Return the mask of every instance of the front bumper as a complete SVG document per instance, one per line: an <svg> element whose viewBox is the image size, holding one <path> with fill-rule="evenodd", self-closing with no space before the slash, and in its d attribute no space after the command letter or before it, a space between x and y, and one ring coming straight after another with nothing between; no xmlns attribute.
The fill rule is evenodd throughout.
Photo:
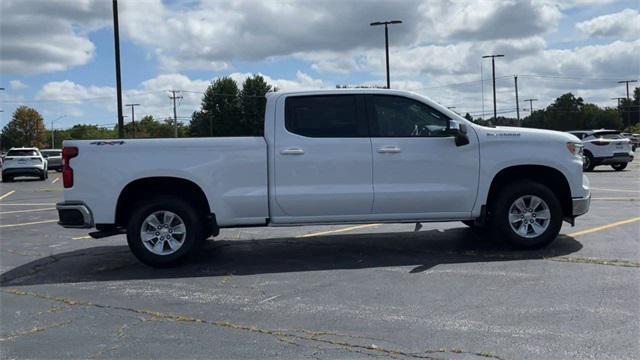
<svg viewBox="0 0 640 360"><path fill-rule="evenodd" d="M58 212L59 218L58 224L66 228L92 228L94 225L93 217L90 209L82 202L63 202L55 204Z"/></svg>
<svg viewBox="0 0 640 360"><path fill-rule="evenodd" d="M591 194L590 194L583 198L573 198L572 201L573 218L584 214L588 212L590 206Z"/></svg>

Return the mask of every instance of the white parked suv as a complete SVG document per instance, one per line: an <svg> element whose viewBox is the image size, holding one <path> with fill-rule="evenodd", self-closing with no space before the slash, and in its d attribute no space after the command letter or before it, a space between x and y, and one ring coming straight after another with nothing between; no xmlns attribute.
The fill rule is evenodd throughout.
<svg viewBox="0 0 640 360"><path fill-rule="evenodd" d="M24 176L30 176L39 177L41 180L45 180L48 176L48 163L37 148L11 148L5 156L2 168L2 182L11 182L15 177Z"/></svg>
<svg viewBox="0 0 640 360"><path fill-rule="evenodd" d="M592 171L595 166L604 165L609 165L618 172L626 168L628 163L632 161L634 157L631 141L627 138L621 135L620 131L614 130L603 130L573 131L569 132L581 139L584 147L583 151L584 155L583 167L584 171Z"/></svg>
<svg viewBox="0 0 640 360"><path fill-rule="evenodd" d="M63 155L64 202L57 204L61 226L98 229L90 235L97 238L125 232L132 253L144 263L159 267L175 265L197 250L207 237L218 234L220 228L317 224L389 223L412 223L432 221L462 221L473 227L487 227L495 236L521 248L540 248L552 242L559 233L563 220L573 224L576 217L588 211L590 200L589 183L582 170L581 142L575 136L561 132L535 129L479 126L427 98L411 92L383 89L352 89L269 93L267 97L263 136L243 137L173 139L69 140L64 142Z"/></svg>

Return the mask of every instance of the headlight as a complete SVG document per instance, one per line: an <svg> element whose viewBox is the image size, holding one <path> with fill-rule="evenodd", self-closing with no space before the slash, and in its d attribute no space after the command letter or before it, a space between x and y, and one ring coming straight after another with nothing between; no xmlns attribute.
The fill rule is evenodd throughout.
<svg viewBox="0 0 640 360"><path fill-rule="evenodd" d="M583 143L569 142L566 145L566 146L569 152L573 155L577 157L582 158L583 154Z"/></svg>

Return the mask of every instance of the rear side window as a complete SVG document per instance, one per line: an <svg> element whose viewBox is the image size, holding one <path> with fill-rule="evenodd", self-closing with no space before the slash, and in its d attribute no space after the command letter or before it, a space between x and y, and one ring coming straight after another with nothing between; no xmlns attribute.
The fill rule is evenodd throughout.
<svg viewBox="0 0 640 360"><path fill-rule="evenodd" d="M364 137L368 136L365 122L359 119L363 118L358 114L357 97L353 95L324 95L320 96L305 96L287 97L285 105L285 126L288 131L292 133L308 137L340 138L345 137Z"/></svg>
<svg viewBox="0 0 640 360"><path fill-rule="evenodd" d="M7 154L6 156L39 156L36 150L10 150Z"/></svg>
<svg viewBox="0 0 640 360"><path fill-rule="evenodd" d="M447 132L449 118L443 114L427 105L409 98L399 96L381 95L374 95L367 97L367 103L372 124L372 128L373 136L384 137L441 137L450 136Z"/></svg>

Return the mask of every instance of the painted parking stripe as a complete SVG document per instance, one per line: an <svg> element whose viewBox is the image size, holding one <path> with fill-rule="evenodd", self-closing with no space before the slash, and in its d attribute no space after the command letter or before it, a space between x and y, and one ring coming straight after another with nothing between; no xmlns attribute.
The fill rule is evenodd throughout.
<svg viewBox="0 0 640 360"><path fill-rule="evenodd" d="M10 224L0 225L0 228L19 227L22 226L34 225L39 224L51 223L59 221L56 219L54 220L48 220L32 222L15 224Z"/></svg>
<svg viewBox="0 0 640 360"><path fill-rule="evenodd" d="M618 189L597 188L591 188L591 190L607 191L614 192L626 192L624 193L633 192L640 193L640 190L636 190Z"/></svg>
<svg viewBox="0 0 640 360"><path fill-rule="evenodd" d="M0 200L2 200L10 196L15 193L15 190L12 190L0 196Z"/></svg>
<svg viewBox="0 0 640 360"><path fill-rule="evenodd" d="M50 183L53 184L54 184L59 181L59 179L61 178L57 177Z"/></svg>
<svg viewBox="0 0 640 360"><path fill-rule="evenodd" d="M301 238L318 236L337 233L345 232L360 229L379 226L383 224L366 224L364 225L360 225L339 229L326 231L311 233L306 234L298 236L298 238Z"/></svg>
<svg viewBox="0 0 640 360"><path fill-rule="evenodd" d="M88 235L83 236L73 237L70 239L75 240L85 240L92 239L92 237Z"/></svg>
<svg viewBox="0 0 640 360"><path fill-rule="evenodd" d="M17 213L36 212L41 211L45 211L54 210L57 208L40 208L38 209L19 210L10 211L0 212L0 215Z"/></svg>
<svg viewBox="0 0 640 360"><path fill-rule="evenodd" d="M56 205L55 203L0 203L0 206L51 206Z"/></svg>
<svg viewBox="0 0 640 360"><path fill-rule="evenodd" d="M584 235L601 231L609 229L615 227L632 223L640 221L640 217L636 217L600 226L584 230L568 234L566 235L570 237L575 237Z"/></svg>

